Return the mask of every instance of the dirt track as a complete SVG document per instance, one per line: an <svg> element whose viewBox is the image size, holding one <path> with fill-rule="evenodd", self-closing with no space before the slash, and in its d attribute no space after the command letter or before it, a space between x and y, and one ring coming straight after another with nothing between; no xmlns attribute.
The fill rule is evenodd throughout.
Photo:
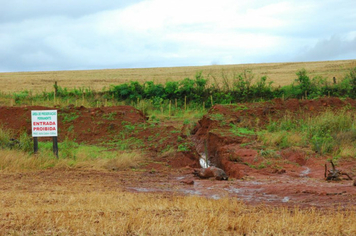
<svg viewBox="0 0 356 236"><path fill-rule="evenodd" d="M325 182L324 177L324 165L329 157L307 154L303 151L292 149L280 150L282 161L278 167L272 165L260 169L252 167L261 163L258 147L254 142L255 136L231 136L223 132L225 125L256 122L262 127L271 119L279 119L287 112L295 116L316 114L327 109L338 109L347 106L351 109L356 107L356 101L352 100L343 101L333 98L326 98L318 100L303 101L293 100L286 101L276 100L271 102L244 104L238 109L233 106L215 106L203 118L188 137L172 126L162 126L158 124L151 124L141 112L131 107L125 106L93 109L68 107L59 109L60 140L66 137L74 139L78 142L101 145L130 138L143 140L138 147L145 149L151 161L139 171L124 171L58 170L49 169L44 171L21 173L0 173L1 191L11 191L15 190L35 192L66 191L101 191L117 189L133 192L158 192L164 194L192 194L219 199L227 196L237 198L251 204L291 205L324 207L329 206L339 206L346 207L355 203L356 190L350 179L337 182ZM4 126L19 132L23 130L30 132L30 110L54 109L41 107L0 107L0 123ZM195 178L192 173L194 168L199 168L199 153L204 152L204 142L206 142L211 163L224 169L230 177L228 181L204 180ZM191 151L182 151L170 156L162 156L162 151L169 145L176 148L181 144L185 144L189 139ZM353 178L355 174L355 160L340 162L338 168L348 172ZM217 120L215 114L223 114L223 120ZM112 149L118 148L113 144Z"/></svg>

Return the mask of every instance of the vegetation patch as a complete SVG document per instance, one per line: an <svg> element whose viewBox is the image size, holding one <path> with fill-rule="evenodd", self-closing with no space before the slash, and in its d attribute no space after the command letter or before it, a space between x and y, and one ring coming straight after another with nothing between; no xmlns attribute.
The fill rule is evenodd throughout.
<svg viewBox="0 0 356 236"><path fill-rule="evenodd" d="M254 131L249 129L250 128L240 127L239 127L234 124L230 124L231 129L230 130L232 133L236 135L241 137L251 135L255 135L255 132Z"/></svg>

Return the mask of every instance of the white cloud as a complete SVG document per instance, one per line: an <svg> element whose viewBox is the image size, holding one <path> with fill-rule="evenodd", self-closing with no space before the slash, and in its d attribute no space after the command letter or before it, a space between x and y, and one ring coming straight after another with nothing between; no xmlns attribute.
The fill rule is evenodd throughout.
<svg viewBox="0 0 356 236"><path fill-rule="evenodd" d="M306 50L301 51L300 55L296 55L296 60L303 61L310 61L323 60L323 58L346 59L355 59L356 51L356 35L351 39L350 36L342 37L334 35L329 38L320 40L313 46L305 49Z"/></svg>
<svg viewBox="0 0 356 236"><path fill-rule="evenodd" d="M36 0L30 2L23 0L5 1L0 11L0 71L88 69L135 67L201 65L213 63L251 63L298 60L327 60L352 58L355 35L354 27L356 2L352 0L345 0L338 2L329 0L323 1L281 1L277 0L245 1L226 0L214 1L190 0L172 1L168 0L122 1L82 1L56 0L51 2ZM329 48L326 53L322 53L323 48Z"/></svg>

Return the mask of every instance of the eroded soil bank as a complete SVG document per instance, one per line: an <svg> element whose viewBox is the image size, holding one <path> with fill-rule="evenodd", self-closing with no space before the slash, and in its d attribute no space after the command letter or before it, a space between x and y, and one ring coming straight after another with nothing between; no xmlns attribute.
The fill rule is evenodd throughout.
<svg viewBox="0 0 356 236"><path fill-rule="evenodd" d="M301 149L291 148L278 151L278 160L267 166L260 166L266 159L262 156L263 149L253 134L237 135L231 132L231 126L242 127L250 126L262 128L271 121L283 118L286 114L296 117L304 117L313 116L325 110L356 109L356 101L349 99L344 101L336 98L323 98L316 100L274 100L269 102L232 105L215 105L191 130L191 135L187 135L185 127L168 126L158 122L151 122L138 110L129 106L90 108L68 106L64 108L57 108L59 112L60 141L66 138L82 143L109 146L112 150L120 147L116 144L125 142L131 148L138 148L144 150L149 160L139 171L114 171L51 169L32 173L1 173L2 191L10 191L14 186L25 191L48 191L53 188L64 186L70 191L70 183L82 184L87 191L101 191L118 188L136 192L159 192L163 194L192 194L214 198L233 197L252 204L290 205L323 207L339 205L345 207L353 205L356 195L356 188L351 180L344 180L337 182L328 182L324 181L325 164L330 156L324 156ZM54 109L43 107L0 107L0 122L3 127L14 130L14 138L22 131L26 131L30 135L31 127L30 114L31 110ZM207 153L210 163L225 170L229 177L229 181L204 180L198 179L192 175L194 168L199 168L199 158L202 153ZM355 160L339 161L337 168L349 173L353 179L356 175ZM166 150L177 150L170 153Z"/></svg>

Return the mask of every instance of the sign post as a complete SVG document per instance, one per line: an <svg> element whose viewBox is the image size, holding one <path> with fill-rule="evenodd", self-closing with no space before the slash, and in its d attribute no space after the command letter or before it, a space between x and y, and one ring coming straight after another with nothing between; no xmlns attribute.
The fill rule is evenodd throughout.
<svg viewBox="0 0 356 236"><path fill-rule="evenodd" d="M38 150L38 138L37 137L33 137L34 145L34 153L37 154Z"/></svg>
<svg viewBox="0 0 356 236"><path fill-rule="evenodd" d="M56 156L58 159L58 147L57 138L58 134L57 115L57 110L32 110L31 113L32 135L34 142L34 152L37 153L38 149L38 142L37 137L53 137L53 152Z"/></svg>
<svg viewBox="0 0 356 236"><path fill-rule="evenodd" d="M55 137L53 137L53 151L54 155L58 158L58 147L57 136Z"/></svg>

